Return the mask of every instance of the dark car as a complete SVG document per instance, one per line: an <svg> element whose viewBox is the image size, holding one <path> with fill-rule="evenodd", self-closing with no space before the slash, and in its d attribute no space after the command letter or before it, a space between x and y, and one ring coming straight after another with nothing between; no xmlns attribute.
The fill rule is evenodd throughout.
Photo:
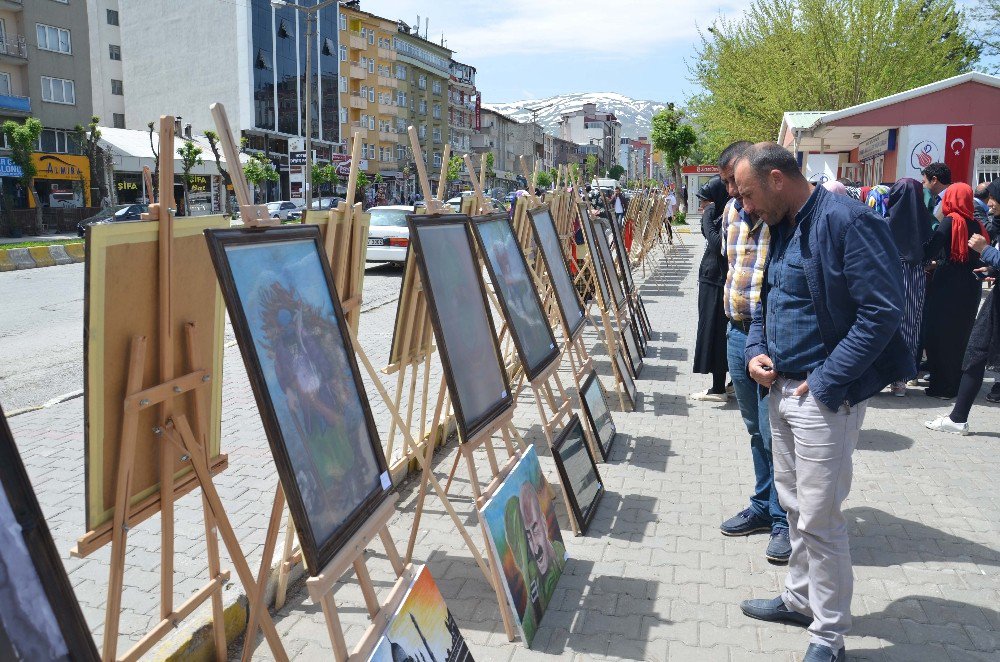
<svg viewBox="0 0 1000 662"><path fill-rule="evenodd" d="M337 208L340 202L344 201L344 198L334 197L325 197L313 201L310 210L313 211L326 211ZM301 221L305 209L297 209L288 213L286 221Z"/></svg>
<svg viewBox="0 0 1000 662"><path fill-rule="evenodd" d="M148 205L144 203L133 203L131 204L125 204L107 208L98 213L79 222L77 228L79 237L83 237L87 226L95 224L125 221L136 221L141 219L141 214L148 212Z"/></svg>

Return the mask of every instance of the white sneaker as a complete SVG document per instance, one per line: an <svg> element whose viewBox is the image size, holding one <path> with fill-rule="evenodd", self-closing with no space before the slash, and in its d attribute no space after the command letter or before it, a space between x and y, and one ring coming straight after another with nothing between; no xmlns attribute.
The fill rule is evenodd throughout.
<svg viewBox="0 0 1000 662"><path fill-rule="evenodd" d="M969 428L968 423L957 423L951 420L949 416L945 415L937 418L932 421L926 421L924 426L929 429L964 436L969 435Z"/></svg>
<svg viewBox="0 0 1000 662"><path fill-rule="evenodd" d="M725 393L718 394L709 392L697 392L689 395L689 399L697 401L718 402L727 402L729 396Z"/></svg>
<svg viewBox="0 0 1000 662"><path fill-rule="evenodd" d="M893 396L900 397L905 397L907 389L905 382L899 381L901 382L895 382L891 384L891 392Z"/></svg>

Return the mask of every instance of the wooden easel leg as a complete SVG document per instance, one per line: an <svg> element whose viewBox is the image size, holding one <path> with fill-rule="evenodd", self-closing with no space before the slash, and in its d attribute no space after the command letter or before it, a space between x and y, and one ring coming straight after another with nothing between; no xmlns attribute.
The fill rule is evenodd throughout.
<svg viewBox="0 0 1000 662"><path fill-rule="evenodd" d="M339 614L332 593L328 592L320 601L327 625L335 660L338 662L346 662L349 654L343 632L340 623Z"/></svg>
<svg viewBox="0 0 1000 662"><path fill-rule="evenodd" d="M285 602L289 577L291 569L291 560L295 536L294 525L290 509L286 518L285 531L285 535L280 565L279 566L275 600L275 609L280 610L283 606Z"/></svg>
<svg viewBox="0 0 1000 662"><path fill-rule="evenodd" d="M457 470L461 460L461 456L460 454L456 456L451 469L448 476L444 489L446 494L450 492L450 488L453 480L457 472Z"/></svg>
<svg viewBox="0 0 1000 662"><path fill-rule="evenodd" d="M400 409L406 366L404 365L399 368L397 375L396 396L392 403L387 402L386 404L392 407L397 411ZM386 451L387 461L391 464L394 447L394 441L397 425L395 418L393 418L390 423L387 442L387 449Z"/></svg>
<svg viewBox="0 0 1000 662"><path fill-rule="evenodd" d="M442 376L433 424L429 435L434 438L426 440L424 452L424 459L421 463L422 473L421 483L418 494L415 513L407 548L405 559L407 563L411 562L417 534L427 491L427 484L432 478L432 467L433 453L436 442L438 427L440 423L441 410L446 389L444 378ZM419 455L419 447L414 446L413 453Z"/></svg>
<svg viewBox="0 0 1000 662"><path fill-rule="evenodd" d="M276 489L257 578L257 591L255 596L248 595L249 605L249 612L248 623L245 633L242 662L250 662L256 637L259 614L261 610L266 610L266 590L275 548L280 530L285 501L283 491L279 483Z"/></svg>

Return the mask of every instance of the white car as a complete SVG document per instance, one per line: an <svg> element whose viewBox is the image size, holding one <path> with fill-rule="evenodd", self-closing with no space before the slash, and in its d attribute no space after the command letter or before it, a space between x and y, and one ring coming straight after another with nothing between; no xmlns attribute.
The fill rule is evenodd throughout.
<svg viewBox="0 0 1000 662"><path fill-rule="evenodd" d="M368 211L370 216L366 262L392 262L402 267L406 259L409 243L409 231L406 220L406 215L413 213L413 207L400 205L371 207Z"/></svg>
<svg viewBox="0 0 1000 662"><path fill-rule="evenodd" d="M272 218L278 219L283 221L288 220L288 216L290 212L298 210L299 206L292 202L288 201L275 201L267 203L267 207L268 215Z"/></svg>

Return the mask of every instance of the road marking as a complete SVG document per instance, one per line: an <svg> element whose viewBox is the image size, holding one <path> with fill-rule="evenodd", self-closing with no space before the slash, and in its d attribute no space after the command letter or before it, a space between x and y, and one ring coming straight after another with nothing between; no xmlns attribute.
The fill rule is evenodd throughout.
<svg viewBox="0 0 1000 662"><path fill-rule="evenodd" d="M84 390L77 390L56 397L40 405L32 406L16 410L6 414L7 418L12 418L19 415L30 412L48 408L68 401L80 397L84 394Z"/></svg>

